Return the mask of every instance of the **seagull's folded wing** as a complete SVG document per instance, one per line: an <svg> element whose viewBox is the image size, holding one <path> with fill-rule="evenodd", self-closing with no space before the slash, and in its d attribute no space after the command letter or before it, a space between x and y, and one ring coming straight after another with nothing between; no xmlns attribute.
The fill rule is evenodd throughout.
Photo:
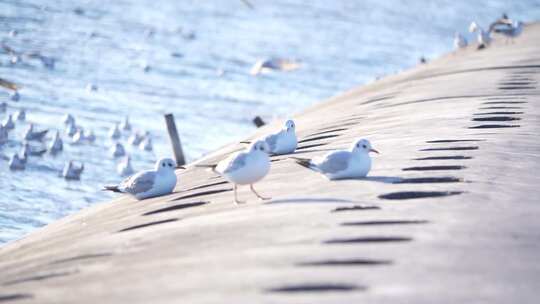
<svg viewBox="0 0 540 304"><path fill-rule="evenodd" d="M245 166L248 154L249 153L243 152L239 152L239 153L231 155L232 156L228 158L219 163L217 167L216 166L216 171L221 172L226 174L229 173L236 171Z"/></svg>
<svg viewBox="0 0 540 304"><path fill-rule="evenodd" d="M315 162L316 165L321 172L326 174L327 173L334 174L338 172L343 171L347 169L351 153L347 151L336 151L338 152L333 152L320 159L317 159Z"/></svg>
<svg viewBox="0 0 540 304"><path fill-rule="evenodd" d="M133 194L137 194L146 192L150 190L154 185L156 175L155 171L144 171L127 178L127 179L122 182L119 188L123 191Z"/></svg>

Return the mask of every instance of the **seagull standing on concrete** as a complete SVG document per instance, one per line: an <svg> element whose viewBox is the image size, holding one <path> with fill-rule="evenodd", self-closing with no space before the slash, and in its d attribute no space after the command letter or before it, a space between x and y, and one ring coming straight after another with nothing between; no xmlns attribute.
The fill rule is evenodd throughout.
<svg viewBox="0 0 540 304"><path fill-rule="evenodd" d="M472 34L472 32L477 32L477 40L479 44L478 49L480 49L486 47L490 44L491 40L490 32L489 31L487 32L475 22L472 22L469 28L469 30Z"/></svg>
<svg viewBox="0 0 540 304"><path fill-rule="evenodd" d="M278 155L293 153L297 147L298 142L297 137L295 131L295 124L293 120L287 120L283 129L276 133L264 137L264 141L268 144L271 154Z"/></svg>
<svg viewBox="0 0 540 304"><path fill-rule="evenodd" d="M366 139L361 139L354 142L351 146L349 150L342 150L331 152L321 157L310 159L293 157L297 163L307 168L320 173L330 180L334 180L352 178L366 177L371 168L372 161L369 153L372 152L379 153L377 150L373 149L370 142Z"/></svg>
<svg viewBox="0 0 540 304"><path fill-rule="evenodd" d="M252 192L259 198L263 200L271 199L262 196L254 190L253 184L264 178L268 173L270 169L270 160L269 155L270 149L265 141L259 140L252 144L246 151L237 152L231 155L227 158L221 161L216 165L198 165L198 167L209 167L222 176L228 181L234 185L234 201L236 204L245 203L237 199L237 189L238 185L245 185L249 184Z"/></svg>
<svg viewBox="0 0 540 304"><path fill-rule="evenodd" d="M48 132L47 128L46 130L38 131L34 131L34 125L31 123L25 133L24 138L25 140L29 140L42 141L47 133Z"/></svg>
<svg viewBox="0 0 540 304"><path fill-rule="evenodd" d="M509 38L512 42L514 40L513 39L521 34L523 29L523 23L520 21L515 21L511 23L509 27L503 28L495 28L492 30L496 33L502 34L503 35L507 37L507 43Z"/></svg>
<svg viewBox="0 0 540 304"><path fill-rule="evenodd" d="M468 44L466 39L461 34L456 32L455 34L454 41L454 47L456 50L461 49L467 47Z"/></svg>
<svg viewBox="0 0 540 304"><path fill-rule="evenodd" d="M127 178L118 185L110 186L105 186L104 190L122 193L129 193L139 200L169 194L173 191L176 185L177 179L175 172L175 162L169 158L162 158L156 164L154 170L148 170L139 172Z"/></svg>

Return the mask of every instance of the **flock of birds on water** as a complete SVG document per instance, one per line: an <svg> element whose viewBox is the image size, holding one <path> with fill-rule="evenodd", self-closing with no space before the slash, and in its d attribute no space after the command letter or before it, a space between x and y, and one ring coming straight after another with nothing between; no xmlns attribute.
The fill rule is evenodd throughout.
<svg viewBox="0 0 540 304"><path fill-rule="evenodd" d="M472 22L469 27L469 32L477 34L478 49L482 49L488 47L492 40L492 33L497 33L506 37L506 42L513 41L513 39L520 35L523 29L523 22L510 19L507 14L503 14L502 17L496 20L490 24L487 31L476 22ZM457 31L454 38L454 48L459 49L466 48L468 45L466 38Z"/></svg>
<svg viewBox="0 0 540 304"><path fill-rule="evenodd" d="M9 157L0 153L0 158L7 161L9 169L13 171L22 171L26 169L26 165L34 158L42 157L46 154L56 156L64 151L64 143L76 146L92 144L97 140L93 130L88 130L77 124L75 117L67 113L63 118L62 132L57 129L51 139L47 137L48 129L39 130L34 123L27 121L27 111L22 108L14 113L7 113L7 102L1 102L0 107L0 114L5 112L5 118L0 124L0 148L4 145L20 145L20 151L12 153ZM118 175L125 177L133 174L134 172L131 162L131 158L121 140L123 136L128 136L127 144L135 146L144 151L153 151L152 138L150 132L134 131L127 115L122 123L115 123L108 132L111 142L109 153L112 158L119 159L117 166ZM59 175L68 180L79 180L84 170L84 163L79 163L73 160L69 160L64 165ZM10 139L19 128L25 128L20 142ZM21 95L11 94L11 101L19 101Z"/></svg>

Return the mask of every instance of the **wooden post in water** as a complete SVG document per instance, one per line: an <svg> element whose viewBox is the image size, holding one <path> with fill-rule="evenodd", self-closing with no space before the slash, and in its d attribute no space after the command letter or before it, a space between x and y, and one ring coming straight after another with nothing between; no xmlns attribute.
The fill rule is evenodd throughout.
<svg viewBox="0 0 540 304"><path fill-rule="evenodd" d="M169 113L164 115L165 120L169 136L171 143L177 166L182 166L186 164L182 148L181 143L177 130L173 114Z"/></svg>

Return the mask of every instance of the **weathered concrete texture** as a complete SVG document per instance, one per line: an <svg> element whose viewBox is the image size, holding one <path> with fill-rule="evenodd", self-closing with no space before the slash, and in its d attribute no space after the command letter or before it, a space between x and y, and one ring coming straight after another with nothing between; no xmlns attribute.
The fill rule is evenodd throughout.
<svg viewBox="0 0 540 304"><path fill-rule="evenodd" d="M124 197L88 209L50 225L23 239L0 248L0 302L8 296L27 303L430 303L537 303L540 292L540 220L540 97L540 25L530 25L513 44L495 43L486 50L478 51L471 47L408 71L354 90L314 107L295 117L302 141L298 156L316 156L328 150L345 147L356 137L367 137L382 154L375 157L373 173L368 179L330 182L282 157L275 157L270 174L257 188L262 194L274 197L269 203L260 202L244 187L240 193L242 199L250 198L247 205L235 206L232 202L231 186L207 171L192 168L178 173L180 181L174 195L138 202ZM203 159L202 163L211 163L243 145L233 144ZM258 134L266 132L274 125L259 130Z"/></svg>

